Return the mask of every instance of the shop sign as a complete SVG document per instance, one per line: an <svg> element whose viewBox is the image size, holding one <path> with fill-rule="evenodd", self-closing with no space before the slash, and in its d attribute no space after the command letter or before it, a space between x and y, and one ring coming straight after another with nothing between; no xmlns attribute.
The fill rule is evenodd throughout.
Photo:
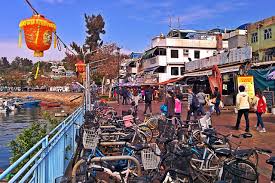
<svg viewBox="0 0 275 183"><path fill-rule="evenodd" d="M245 87L245 91L248 93L249 97L253 98L255 96L254 81L254 77L252 76L238 76L237 80L238 82L238 87L242 85Z"/></svg>

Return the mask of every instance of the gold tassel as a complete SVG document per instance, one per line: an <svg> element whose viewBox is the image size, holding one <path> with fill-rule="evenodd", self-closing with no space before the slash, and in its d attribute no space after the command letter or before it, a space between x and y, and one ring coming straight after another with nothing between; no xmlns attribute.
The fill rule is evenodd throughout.
<svg viewBox="0 0 275 183"><path fill-rule="evenodd" d="M54 34L54 48L58 47L57 46L57 40L56 31Z"/></svg>
<svg viewBox="0 0 275 183"><path fill-rule="evenodd" d="M18 47L21 48L22 46L22 30L20 28L19 34Z"/></svg>

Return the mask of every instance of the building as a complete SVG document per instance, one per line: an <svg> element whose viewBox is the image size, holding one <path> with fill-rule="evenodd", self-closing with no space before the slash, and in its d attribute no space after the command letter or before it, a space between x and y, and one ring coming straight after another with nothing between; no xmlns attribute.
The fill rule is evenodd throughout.
<svg viewBox="0 0 275 183"><path fill-rule="evenodd" d="M151 48L145 51L142 58L139 63L139 67L138 80L145 84L155 84L163 82L171 79L178 78L183 76L185 71L185 63L215 55L222 51L224 46L226 47L228 43L224 44L223 43L222 33L216 33L205 31L183 30L175 30L170 31L167 36L161 35L153 38L151 44Z"/></svg>
<svg viewBox="0 0 275 183"><path fill-rule="evenodd" d="M136 52L132 52L129 56L129 58L127 59L123 59L120 64L120 72L119 70L120 76L120 83L133 82L135 79L136 75L138 71L138 67L137 62L141 59L142 55L142 53Z"/></svg>
<svg viewBox="0 0 275 183"><path fill-rule="evenodd" d="M265 19L249 25L247 31L248 40L249 44L252 48L253 56L253 61L274 61L275 59L275 16L272 16L272 17Z"/></svg>
<svg viewBox="0 0 275 183"><path fill-rule="evenodd" d="M237 29L229 33L228 46L228 48L229 50L235 48L240 48L244 47L248 45L247 38L247 30L245 30Z"/></svg>

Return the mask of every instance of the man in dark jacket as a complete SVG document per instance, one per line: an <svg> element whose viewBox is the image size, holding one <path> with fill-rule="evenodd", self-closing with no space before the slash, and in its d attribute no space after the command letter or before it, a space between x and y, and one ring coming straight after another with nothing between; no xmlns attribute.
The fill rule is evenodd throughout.
<svg viewBox="0 0 275 183"><path fill-rule="evenodd" d="M144 114L148 113L147 112L148 107L149 109L151 114L152 112L152 93L153 93L151 88L150 85L147 89L146 87L144 94L145 92L145 109Z"/></svg>
<svg viewBox="0 0 275 183"><path fill-rule="evenodd" d="M123 86L121 93L121 94L123 98L122 104L125 105L126 104L127 105L128 92L126 88L124 87Z"/></svg>

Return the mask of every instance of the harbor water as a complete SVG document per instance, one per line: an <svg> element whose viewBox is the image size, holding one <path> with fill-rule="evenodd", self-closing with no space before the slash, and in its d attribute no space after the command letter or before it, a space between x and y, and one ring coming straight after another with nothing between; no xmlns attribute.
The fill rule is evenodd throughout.
<svg viewBox="0 0 275 183"><path fill-rule="evenodd" d="M40 122L42 123L47 121L42 117L42 112L46 110L50 112L56 111L56 109L46 109L38 107L34 107L36 108L28 108L24 109L16 110L10 113L0 113L0 169L4 170L5 169L9 166L9 159L11 155L10 149L8 146L9 142L16 138L16 134L17 135L24 129L31 125L31 123L36 122ZM60 109L57 110L60 111Z"/></svg>

